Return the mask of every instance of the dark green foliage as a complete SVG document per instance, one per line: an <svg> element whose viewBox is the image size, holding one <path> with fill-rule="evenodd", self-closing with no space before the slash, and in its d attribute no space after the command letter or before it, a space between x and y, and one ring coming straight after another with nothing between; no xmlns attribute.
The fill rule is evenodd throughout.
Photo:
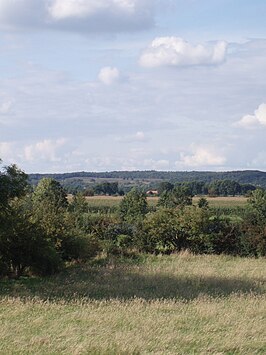
<svg viewBox="0 0 266 355"><path fill-rule="evenodd" d="M169 208L183 207L188 205L192 205L192 198L193 196L189 188L185 186L178 185L173 189L168 191L164 191L161 195L158 202L158 206Z"/></svg>
<svg viewBox="0 0 266 355"><path fill-rule="evenodd" d="M83 195L86 196L94 196L95 194L94 189L92 188L87 188L83 191Z"/></svg>
<svg viewBox="0 0 266 355"><path fill-rule="evenodd" d="M32 197L32 218L35 223L38 223L45 233L48 240L50 240L53 244L59 251L61 244L62 240L66 232L65 219L65 213L67 210L68 204L65 190L62 187L56 180L45 178L40 181L35 190Z"/></svg>
<svg viewBox="0 0 266 355"><path fill-rule="evenodd" d="M183 249L187 248L187 236L186 227L180 223L179 216L180 218L180 210L168 209L159 209L158 211L152 214L148 215L145 221L147 246L152 250L148 251L163 252L168 252L179 251Z"/></svg>
<svg viewBox="0 0 266 355"><path fill-rule="evenodd" d="M259 189L253 191L248 201L249 203L249 207L246 211L245 215L243 219L242 230L243 234L242 243L242 250L245 255L266 256L266 194L265 190Z"/></svg>
<svg viewBox="0 0 266 355"><path fill-rule="evenodd" d="M78 216L88 211L88 204L86 200L85 195L79 192L75 196L74 194L73 200L70 205L69 207L70 211L74 212L77 216Z"/></svg>
<svg viewBox="0 0 266 355"><path fill-rule="evenodd" d="M193 206L180 209L160 209L155 213L147 215L145 222L146 232L145 239L148 247L148 251L167 252L179 251L183 249L188 249L196 253L212 253L219 254L223 253L236 255L241 253L241 232L239 222L232 222L229 217L224 216L222 217L215 215L210 210L200 208Z"/></svg>
<svg viewBox="0 0 266 355"><path fill-rule="evenodd" d="M170 183L197 182L203 182L207 184L216 180L230 180L238 182L240 184L253 184L251 185L266 187L266 172L264 172L253 170L240 171L218 172L190 171L192 172L182 171L184 172L176 171L157 171L154 170L150 171L124 171L102 172L77 172L61 174L30 174L30 180L35 183L44 177L49 177L65 183L69 180L78 179L82 180L89 179L112 179L120 180L118 179L127 180L151 180L158 182L158 180L164 180L172 182Z"/></svg>
<svg viewBox="0 0 266 355"><path fill-rule="evenodd" d="M126 221L131 222L137 221L143 218L148 211L148 208L146 194L136 189L132 189L123 199L120 204L119 211L121 218Z"/></svg>
<svg viewBox="0 0 266 355"><path fill-rule="evenodd" d="M210 195L223 196L232 196L239 195L241 192L241 187L239 183L235 181L229 180L216 180L214 181L208 185L208 190Z"/></svg>
<svg viewBox="0 0 266 355"><path fill-rule="evenodd" d="M23 197L28 190L26 182L26 175L15 167L13 166L1 173L1 200L0 217L1 221L0 228L0 264L1 268L0 275L5 276L19 277L24 273L34 273L42 275L47 275L55 272L59 270L63 264L63 260L86 260L91 257L96 255L99 250L99 244L94 236L87 235L80 221L83 213L86 212L86 202L82 196L77 196L72 207L72 213L68 211L68 204L65 191L57 181L48 178L40 181L33 194L28 193L27 196Z"/></svg>
<svg viewBox="0 0 266 355"><path fill-rule="evenodd" d="M60 266L60 258L54 247L46 237L45 234L38 224L31 220L31 215L26 207L28 202L23 200L17 200L11 205L10 213L6 215L6 219L7 223L4 230L1 231L0 240L1 259L8 268L6 273L15 277L21 276L27 269L36 271L41 274L50 274L57 271Z"/></svg>
<svg viewBox="0 0 266 355"><path fill-rule="evenodd" d="M208 208L209 204L206 198L202 197L201 197L198 202L198 207L201 208Z"/></svg>
<svg viewBox="0 0 266 355"><path fill-rule="evenodd" d="M43 178L38 184L34 191L33 196L33 202L37 205L38 203L44 205L51 205L55 208L57 209L64 208L68 206L67 196L66 192L60 184L60 183L53 179L49 178Z"/></svg>
<svg viewBox="0 0 266 355"><path fill-rule="evenodd" d="M266 191L262 189L256 189L256 190L252 192L248 201L248 202L253 209L257 212L259 218L265 223L266 215Z"/></svg>
<svg viewBox="0 0 266 355"><path fill-rule="evenodd" d="M108 182L104 182L104 183L96 185L94 188L94 190L95 194L102 195L115 195L119 193L118 183L116 182L111 182L113 183Z"/></svg>
<svg viewBox="0 0 266 355"><path fill-rule="evenodd" d="M15 166L17 165L10 165L12 166L5 167L3 171L0 171L0 208L4 208L8 206L9 201L16 197L20 197L24 195L28 191L29 187L27 180L28 178L26 174L22 171ZM1 164L1 159L0 162Z"/></svg>
<svg viewBox="0 0 266 355"><path fill-rule="evenodd" d="M61 255L62 259L66 261L78 260L79 261L86 261L91 258L96 256L101 249L99 241L94 235L86 234L76 230L76 235L74 230L72 228L72 232L66 234L62 240L60 245Z"/></svg>
<svg viewBox="0 0 266 355"><path fill-rule="evenodd" d="M241 184L225 179L205 182L193 180L183 183L161 182L159 186L160 197L158 207L148 208L146 194L134 188L125 196L118 207L113 206L104 208L95 206L95 211L90 208L82 192L75 194L72 203L68 203L66 192L59 182L48 177L40 181L32 194L29 188L26 174L13 165L4 169L0 174L0 276L20 277L24 272L45 275L52 274L60 269L66 260L83 262L95 256L100 252L104 252L108 255L129 255L136 252L169 253L187 249L195 253L207 253L258 256L266 256L266 192L260 188L250 193L249 208L209 208L207 200L202 196L197 206L192 206L192 194L209 193L228 196L243 192ZM97 184L96 192L102 194L119 194L118 182ZM253 187L247 185L244 191L250 191Z"/></svg>
<svg viewBox="0 0 266 355"><path fill-rule="evenodd" d="M172 183L165 181L164 181L160 183L158 187L158 191L159 195L160 195L166 191L170 191L174 189L174 185Z"/></svg>

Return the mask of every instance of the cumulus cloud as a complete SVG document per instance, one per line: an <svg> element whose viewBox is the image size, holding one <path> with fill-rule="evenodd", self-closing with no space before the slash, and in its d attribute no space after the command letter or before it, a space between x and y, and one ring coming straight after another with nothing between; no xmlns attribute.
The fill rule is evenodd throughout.
<svg viewBox="0 0 266 355"><path fill-rule="evenodd" d="M136 30L141 30L152 26L154 19L154 0L37 0L0 0L0 27L7 29L34 28L39 27L71 30L75 31L102 32L116 32Z"/></svg>
<svg viewBox="0 0 266 355"><path fill-rule="evenodd" d="M127 14L134 14L136 7L136 1L130 0L75 0L55 0L48 8L49 12L53 19L60 20L70 18L85 18L96 14L102 11L109 10L114 11L119 11L123 12Z"/></svg>
<svg viewBox="0 0 266 355"><path fill-rule="evenodd" d="M135 136L135 139L138 141L144 141L146 139L145 135L143 131L138 131Z"/></svg>
<svg viewBox="0 0 266 355"><path fill-rule="evenodd" d="M196 167L215 166L219 166L223 165L226 161L226 158L223 156L218 154L213 150L209 148L201 147L196 147L193 154L187 155L183 153L181 153L181 160L175 163L178 164L176 165L182 164L188 167Z"/></svg>
<svg viewBox="0 0 266 355"><path fill-rule="evenodd" d="M139 131L132 135L126 135L117 137L116 140L118 142L130 143L133 142L146 142L147 140L147 138L144 132L143 131Z"/></svg>
<svg viewBox="0 0 266 355"><path fill-rule="evenodd" d="M107 66L109 67L103 67L100 71L98 75L98 79L104 84L106 85L110 85L114 83L119 81L121 77L120 74L119 70L115 67L111 67Z"/></svg>
<svg viewBox="0 0 266 355"><path fill-rule="evenodd" d="M25 160L29 161L33 161L36 159L47 160L53 162L59 161L60 159L58 158L56 153L57 149L65 145L66 141L66 139L62 138L56 140L52 140L46 139L35 144L26 146L24 149L24 154Z"/></svg>
<svg viewBox="0 0 266 355"><path fill-rule="evenodd" d="M145 160L144 160L142 165L145 169L158 170L169 170L170 164L169 160L163 159L158 160L152 159L147 159Z"/></svg>
<svg viewBox="0 0 266 355"><path fill-rule="evenodd" d="M258 126L266 126L266 104L264 103L260 105L259 106L256 110L255 110L253 115L246 115L241 118L241 120L240 120L233 125L245 128L252 128Z"/></svg>
<svg viewBox="0 0 266 355"><path fill-rule="evenodd" d="M181 38L175 37L159 37L154 39L147 49L142 54L139 61L140 65L146 67L175 66L188 66L211 65L221 64L225 60L227 47L227 43L223 41L219 41L214 44L201 44L193 45Z"/></svg>
<svg viewBox="0 0 266 355"><path fill-rule="evenodd" d="M0 115L4 115L10 112L13 102L12 100L5 100L7 101L0 102Z"/></svg>
<svg viewBox="0 0 266 355"><path fill-rule="evenodd" d="M0 159L1 159L5 162L10 161L10 160L12 156L13 146L11 142L0 142Z"/></svg>

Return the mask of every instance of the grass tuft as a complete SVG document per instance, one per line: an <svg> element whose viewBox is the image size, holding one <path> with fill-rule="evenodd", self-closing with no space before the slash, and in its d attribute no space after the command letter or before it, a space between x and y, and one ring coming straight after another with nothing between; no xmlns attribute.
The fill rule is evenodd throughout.
<svg viewBox="0 0 266 355"><path fill-rule="evenodd" d="M166 256L147 256L134 262L114 259L103 264L72 265L58 275L44 279L34 278L0 282L0 354L6 354L171 354L261 354L266 353L265 331L266 327L266 300L265 259L237 258L227 256L201 255L197 256L184 252L178 255Z"/></svg>

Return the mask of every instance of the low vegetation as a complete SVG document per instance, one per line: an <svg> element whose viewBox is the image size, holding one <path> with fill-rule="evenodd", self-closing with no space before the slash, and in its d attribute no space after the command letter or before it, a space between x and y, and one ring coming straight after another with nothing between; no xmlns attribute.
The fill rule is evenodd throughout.
<svg viewBox="0 0 266 355"><path fill-rule="evenodd" d="M266 350L265 332L266 320L266 310L265 259L240 258L228 256L198 255L184 252L170 256L143 256L136 259L112 258L108 260L102 259L82 265L70 265L65 271L48 278L24 278L14 281L2 281L0 291L0 353L7 354L21 353L38 354L51 353L70 354L141 354L145 353L168 354L263 354Z"/></svg>
<svg viewBox="0 0 266 355"><path fill-rule="evenodd" d="M25 275L48 275L59 271L66 262L84 262L102 253L109 255L127 255L143 253L168 254L185 250L201 254L224 254L246 256L264 256L266 252L266 191L258 189L251 192L247 207L229 208L222 207L216 208L210 206L207 198L201 197L194 201L191 186L186 184L173 184L164 182L160 184L158 200L151 199L148 205L146 193L134 188L121 199L118 205L91 207L83 194L79 193L69 200L65 191L58 181L48 178L41 179L33 191L27 181L27 175L15 166L11 166L4 169L0 175L0 277L19 277ZM118 190L118 183L106 183L105 189ZM231 186L228 181L217 186L227 188Z"/></svg>
<svg viewBox="0 0 266 355"><path fill-rule="evenodd" d="M28 184L27 175L15 166L3 168L0 177L0 354L42 354L46 353L79 354L140 354L144 353L173 354L204 354L208 353L241 354L261 354L266 352L265 333L266 320L265 271L266 239L266 191L260 188L251 191L249 197L195 197L187 184L165 184L158 197L148 197L141 189L133 188L124 197L86 197L80 192L70 198L59 182L50 178L43 178L34 189ZM112 188L119 186L113 183Z"/></svg>

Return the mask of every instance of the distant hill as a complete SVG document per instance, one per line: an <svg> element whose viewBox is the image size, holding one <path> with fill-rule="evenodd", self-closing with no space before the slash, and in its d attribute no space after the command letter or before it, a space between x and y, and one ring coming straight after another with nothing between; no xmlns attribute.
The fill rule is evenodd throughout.
<svg viewBox="0 0 266 355"><path fill-rule="evenodd" d="M222 172L198 171L159 171L151 170L149 171L123 171L101 172L77 172L58 174L29 174L29 179L32 184L36 184L41 178L46 177L53 178L66 184L75 181L81 181L85 183L91 181L97 182L103 180L118 180L122 183L130 180L132 181L136 180L140 181L153 183L164 180L174 182L197 181L208 183L217 180L232 180L244 184L250 184L266 188L266 172L255 170L234 171Z"/></svg>

